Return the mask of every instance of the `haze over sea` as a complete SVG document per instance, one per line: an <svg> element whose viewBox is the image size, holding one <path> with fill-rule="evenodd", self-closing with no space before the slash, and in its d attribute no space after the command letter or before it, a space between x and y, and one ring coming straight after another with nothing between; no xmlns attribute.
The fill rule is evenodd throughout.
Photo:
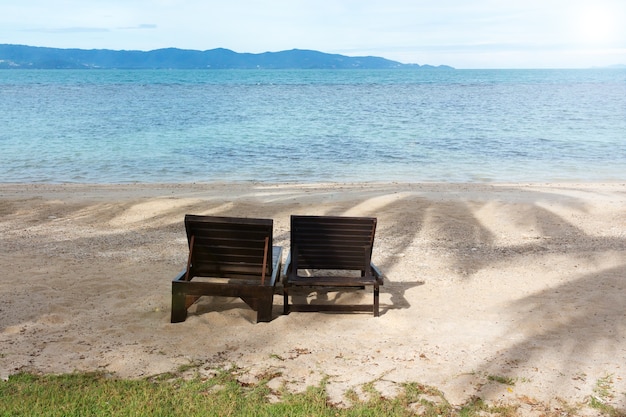
<svg viewBox="0 0 626 417"><path fill-rule="evenodd" d="M232 181L289 182L360 182L365 181L440 182L493 182L626 181L626 69L571 70L416 70L0 70L0 182L53 183L155 183Z"/></svg>

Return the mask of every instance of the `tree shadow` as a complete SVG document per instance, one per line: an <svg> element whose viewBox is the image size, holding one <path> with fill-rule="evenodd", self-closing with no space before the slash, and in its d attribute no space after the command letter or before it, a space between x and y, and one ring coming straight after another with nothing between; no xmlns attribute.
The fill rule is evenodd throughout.
<svg viewBox="0 0 626 417"><path fill-rule="evenodd" d="M374 250L375 263L381 268L386 278L386 285L382 285L381 292L391 294L391 306L381 306L386 310L411 307L404 295L406 291L425 283L418 265L409 277L399 277L392 272L404 253L413 246L426 226L436 224L436 230L424 239L424 246L437 246L449 255L450 269L464 271L467 278L490 265L490 258L483 256L485 250L498 252L499 259L505 262L531 251L545 250L540 241L522 245L493 248L494 236L473 213L480 209L480 204L453 200L440 202L421 197L420 189L409 185L407 190L396 196L383 186L364 191L349 202L328 206L307 205L306 202L315 202L332 196L333 192L313 190L305 194L301 210L308 214L353 215L358 207L358 214L378 217L379 221ZM99 236L94 233L89 236L45 243L41 250L53 256L73 254L82 259L104 249L111 253L124 253L131 249L149 248L155 232L165 232L174 246L181 252L181 265L184 265L185 251L183 216L187 213L256 217L282 218L282 222L275 222L275 241L287 252L289 244L288 215L279 204L258 204L252 200L239 201L223 198L216 202L196 201L157 210L147 218L129 217L136 205L144 205L152 201L169 202L177 199L168 197L141 198L136 202L118 202L97 204L79 203L69 206L61 201L39 199L37 210L29 216L21 215L22 227L44 225L69 219L79 227L81 222L105 225L115 220L119 226L117 231L107 234L106 248L100 248ZM302 191L297 184L286 188L285 197L278 193L272 203L284 201L291 198L302 198ZM534 207L530 210L543 210L543 219L539 216L538 227L548 234L559 234L559 230L550 230L549 211ZM3 203L3 212L8 218L19 214L21 200L10 200ZM27 240L11 242L12 251L18 251L31 245ZM536 201L548 198L543 193L524 192ZM389 255L380 256L376 250L382 243ZM499 192L522 192L517 189L498 188ZM579 204L575 198L566 198L567 205ZM574 232L579 233L574 226L569 226ZM472 256L472 262L466 262Z"/></svg>
<svg viewBox="0 0 626 417"><path fill-rule="evenodd" d="M467 248L456 248L455 266L469 271L468 278L493 265L515 262L532 254L536 262L541 262L545 256L556 255L598 263L597 270L578 277L574 268L563 271L558 284L512 302L504 308L502 314L516 314L510 334L524 333L523 339L486 360L476 369L479 373L490 375L511 375L522 365L535 363L547 354L557 355L561 358L551 373L559 376L556 383L564 385L572 380L572 374L581 373L579 367L591 361L599 363L606 359L600 355L608 355L613 363L615 357L622 358L621 363L626 363L626 312L624 301L626 297L626 262L602 270L599 265L601 257L626 252L626 241L625 237L597 236L586 232L575 223L576 216L566 217L557 213L555 207L550 207L544 195L538 193L526 207L523 217L528 231L527 244L503 245L479 239L467 241L466 245L476 244L477 249L468 255ZM580 213L585 213L586 207L574 198L568 198L558 203ZM486 395L497 393L502 388L492 384L478 387L476 395ZM626 409L626 397L622 396L617 402L622 409ZM607 368L607 374L615 371ZM588 381L589 386L596 381Z"/></svg>
<svg viewBox="0 0 626 417"><path fill-rule="evenodd" d="M477 371L485 374L513 376L517 367L539 361L547 354L558 357L559 361L552 360L550 372L557 375L556 386L564 386L574 379L580 379L588 385L588 395L591 395L598 378L608 375L618 376L622 390L626 389L622 376L623 370L607 367L605 375L586 375L584 366L589 363L601 364L606 361L626 363L626 311L625 307L626 293L626 264L609 269L590 273L552 288L522 298L511 303L510 310L522 315L516 319L516 325L510 329L511 333L524 332L524 338L483 363ZM626 391L622 391L621 398L615 397L615 406L626 412ZM479 386L480 395L497 393L499 386ZM588 382L585 378L596 378Z"/></svg>

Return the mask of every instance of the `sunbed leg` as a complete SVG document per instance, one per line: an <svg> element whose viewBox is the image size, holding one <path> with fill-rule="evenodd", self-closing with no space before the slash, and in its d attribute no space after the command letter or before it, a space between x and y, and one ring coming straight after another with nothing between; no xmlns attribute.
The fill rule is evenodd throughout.
<svg viewBox="0 0 626 417"><path fill-rule="evenodd" d="M288 292L286 288L287 287L283 287L284 303L283 315L288 315L289 313L289 303Z"/></svg>
<svg viewBox="0 0 626 417"><path fill-rule="evenodd" d="M271 297L269 300L264 298L258 300L257 322L270 322L272 319L272 311L273 303Z"/></svg>
<svg viewBox="0 0 626 417"><path fill-rule="evenodd" d="M186 299L186 295L179 293L175 293L173 290L172 295L171 320L171 323L184 322L187 316Z"/></svg>
<svg viewBox="0 0 626 417"><path fill-rule="evenodd" d="M375 283L374 288L374 298L373 309L374 317L379 317L379 285Z"/></svg>

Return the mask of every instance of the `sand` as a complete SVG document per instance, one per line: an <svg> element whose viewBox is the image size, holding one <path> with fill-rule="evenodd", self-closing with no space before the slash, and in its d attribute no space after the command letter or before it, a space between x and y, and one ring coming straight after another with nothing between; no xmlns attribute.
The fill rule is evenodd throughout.
<svg viewBox="0 0 626 417"><path fill-rule="evenodd" d="M273 374L270 386L301 390L326 378L331 402L349 404L343 393L371 382L385 395L395 395L406 381L438 387L450 402L459 405L475 395L492 402L519 402L531 413L547 404L554 408L588 401L599 381L609 381L610 404L626 410L626 184L296 184L208 184L130 185L0 185L0 378L22 371L52 373L98 370L130 378L151 376L194 364L194 372L210 374L217 369L237 367L243 382ZM293 313L284 317L279 286L274 302L274 319L268 323L255 324L255 313L239 300L201 297L184 323L170 324L171 280L185 265L187 253L183 219L184 213L274 218L275 244L289 249L289 214L365 215L379 218L373 260L385 274L379 319L367 313ZM371 302L371 291L327 294L340 300ZM509 377L513 386L493 380Z"/></svg>

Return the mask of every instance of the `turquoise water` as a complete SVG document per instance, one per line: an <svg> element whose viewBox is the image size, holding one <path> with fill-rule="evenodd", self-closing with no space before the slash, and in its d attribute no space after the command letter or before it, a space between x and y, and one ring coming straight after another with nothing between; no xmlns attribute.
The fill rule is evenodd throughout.
<svg viewBox="0 0 626 417"><path fill-rule="evenodd" d="M0 78L0 182L97 183L243 181L279 182L358 181L534 182L553 181L613 181L626 179L626 70L465 70L443 71L411 70L258 70L175 70L135 71L114 70L2 70Z"/></svg>

